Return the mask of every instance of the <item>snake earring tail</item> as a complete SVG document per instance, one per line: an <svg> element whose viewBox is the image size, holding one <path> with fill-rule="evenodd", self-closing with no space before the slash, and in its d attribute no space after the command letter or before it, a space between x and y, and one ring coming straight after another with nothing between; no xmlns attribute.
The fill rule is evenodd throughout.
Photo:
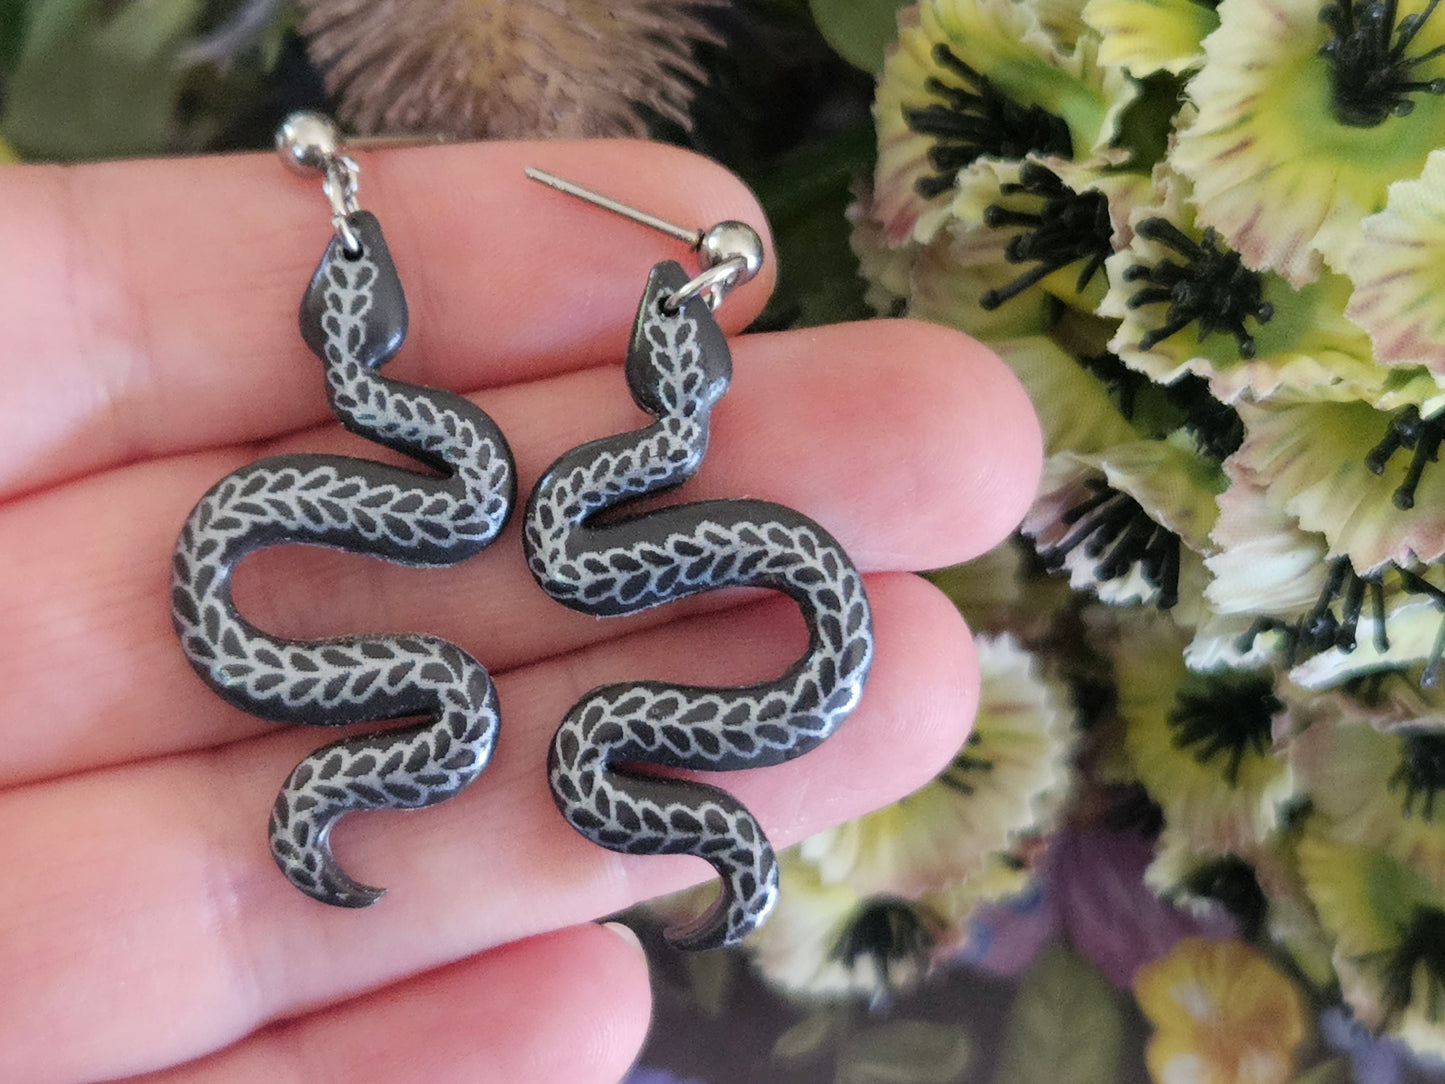
<svg viewBox="0 0 1445 1084"><path fill-rule="evenodd" d="M507 444L489 416L458 395L386 379L376 372L400 349L408 327L405 299L377 220L356 206L358 165L344 153L332 122L316 114L296 114L278 131L278 150L297 171L322 176L334 232L300 306L300 331L305 344L322 360L330 407L347 429L426 464L427 473L337 455L299 454L259 460L221 479L196 505L180 534L173 563L172 614L184 653L200 677L224 700L268 720L322 726L423 717L425 721L331 743L301 761L284 784L270 818L270 846L281 871L303 892L327 904L355 907L372 904L383 891L356 883L332 859L328 839L336 820L353 810L420 808L452 798L478 776L488 763L498 729L497 694L480 663L450 642L425 635L366 635L297 642L266 634L236 613L230 581L237 562L255 550L287 542L326 546L415 566L446 566L474 555L498 537L515 503L515 471Z"/></svg>
<svg viewBox="0 0 1445 1084"><path fill-rule="evenodd" d="M699 469L707 447L711 409L726 391L732 371L727 343L711 314L730 290L751 278L762 264L762 245L756 233L743 223L727 222L702 232L680 228L535 170L529 176L682 239L698 252L704 269L693 279L674 261L655 265L643 293L626 360L626 377L635 402L658 420L642 429L582 445L557 459L531 493L525 513L524 544L529 567L541 587L562 604L599 617L628 614L690 595L730 586L759 586L785 592L799 603L809 628L809 648L779 679L744 687L713 688L642 681L594 688L572 707L554 737L549 758L549 784L561 813L576 830L603 847L629 854L693 854L710 861L722 878L722 895L706 914L666 935L678 947L701 950L735 943L762 923L777 897L778 870L774 854L757 821L737 800L716 787L646 773L645 766L717 771L769 766L800 756L831 735L859 700L873 656L871 616L861 577L838 543L817 524L793 509L757 500L713 500L597 519L635 499L680 485Z"/></svg>

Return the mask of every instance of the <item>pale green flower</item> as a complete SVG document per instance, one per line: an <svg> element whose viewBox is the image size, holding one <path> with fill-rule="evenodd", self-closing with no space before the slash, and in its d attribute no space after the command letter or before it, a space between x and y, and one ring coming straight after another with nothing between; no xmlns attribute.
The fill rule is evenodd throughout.
<svg viewBox="0 0 1445 1084"><path fill-rule="evenodd" d="M1215 496L1223 487L1223 478L1214 462L1199 455L1187 437L1176 440L1135 440L1090 456L1064 452L1047 459L1039 494L1021 527L1045 560L1066 570L1075 589L1087 589L1108 603L1141 603L1167 610L1184 601L1176 616L1190 624L1199 618L1205 578L1201 555L1210 549L1208 536L1216 514Z"/></svg>
<svg viewBox="0 0 1445 1084"><path fill-rule="evenodd" d="M800 855L816 867L824 883L845 883L862 896L885 894L913 900L943 890L986 869L999 854L1008 853L1024 839L1050 830L1070 786L1074 711L1063 685L1041 673L1036 660L1009 635L977 637L977 650L981 679L980 705L972 733L947 770L933 782L892 805L812 837L800 844Z"/></svg>
<svg viewBox="0 0 1445 1084"><path fill-rule="evenodd" d="M1170 163L1193 181L1200 225L1215 228L1250 268L1274 270L1297 286L1313 280L1321 271L1321 258L1337 271L1347 271L1363 217L1382 210L1390 182L1419 176L1429 151L1445 143L1444 58L1435 54L1445 41L1445 18L1434 13L1434 0L1400 0L1382 6L1359 0L1221 0L1219 29L1204 40L1206 61L1187 89L1199 114L1182 129Z"/></svg>
<svg viewBox="0 0 1445 1084"><path fill-rule="evenodd" d="M1177 75L1203 62L1202 40L1220 24L1214 5L1203 0L1088 0L1082 19L1102 36L1099 57L1101 63L1120 66L1139 79L1161 71Z"/></svg>
<svg viewBox="0 0 1445 1084"><path fill-rule="evenodd" d="M1274 680L1266 671L1223 671L1199 674L1188 672L1181 653L1188 636L1160 616L1147 621L1141 616L1127 623L1132 633L1112 646L1119 712L1126 725L1124 741L1139 780L1164 811L1167 822L1191 850L1250 856L1281 824L1282 808L1293 792L1289 766L1274 755L1274 719L1283 706L1273 693Z"/></svg>
<svg viewBox="0 0 1445 1084"><path fill-rule="evenodd" d="M1155 173L1156 199L1133 210L1131 243L1106 261L1109 289L1097 311L1122 321L1110 347L1126 364L1167 385L1189 372L1208 379L1215 397L1229 404L1242 398L1263 399L1287 390L1316 398L1373 398L1382 393L1385 376L1373 362L1369 338L1342 314L1352 286L1343 276L1327 274L1297 290L1277 274L1252 271L1210 230L1198 227L1186 182L1162 168Z"/></svg>
<svg viewBox="0 0 1445 1084"><path fill-rule="evenodd" d="M1323 821L1313 821L1298 846L1300 865L1308 891L1323 925L1335 938L1334 960L1344 998L1364 1025L1399 1036L1418 1051L1445 1056L1445 897L1441 888L1382 850L1338 842L1331 838Z"/></svg>
<svg viewBox="0 0 1445 1084"><path fill-rule="evenodd" d="M878 216L889 244L930 240L945 220L958 171L981 157L1019 159L1031 152L1050 157L1085 159L1103 155L1117 134L1119 117L1137 91L1121 70L1102 67L1096 60L1097 41L1089 34L1069 47L1052 37L1035 7L1012 0L925 0L900 12L900 35L887 54L874 109L880 145L875 181Z"/></svg>

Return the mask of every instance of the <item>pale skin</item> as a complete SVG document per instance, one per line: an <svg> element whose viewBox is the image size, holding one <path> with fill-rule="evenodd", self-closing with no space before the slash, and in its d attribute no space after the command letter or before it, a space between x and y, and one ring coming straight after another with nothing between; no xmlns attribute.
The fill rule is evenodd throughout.
<svg viewBox="0 0 1445 1084"><path fill-rule="evenodd" d="M594 684L642 678L733 684L774 675L802 648L802 625L788 601L757 592L717 593L622 620L593 620L549 601L524 570L516 521L487 553L448 570L407 570L366 558L292 547L256 556L238 574L237 603L259 627L293 636L408 628L451 638L491 668L500 689L504 727L492 765L463 796L428 811L350 816L334 834L337 856L358 879L391 889L372 909L334 910L301 895L275 869L265 842L268 808L292 764L335 733L266 724L225 705L188 670L168 623L168 560L185 513L218 477L263 454L306 450L389 455L330 422L317 363L297 335L296 305L331 231L321 193L265 155L70 168L5 167L0 184L0 724L0 1080L44 1084L121 1079L178 1082L477 1082L611 1084L634 1059L650 1018L646 965L633 943L593 920L709 875L696 858L624 858L583 841L556 814L546 787L545 747L568 706ZM861 707L832 740L797 762L724 777L780 846L900 797L938 772L965 738L978 693L968 631L947 598L909 572L967 560L1003 539L1025 510L1040 469L1038 425L1016 380L985 348L957 333L914 322L881 322L733 339L734 387L716 410L712 449L699 476L670 500L749 495L791 504L826 526L867 574L877 629L877 660ZM410 301L412 334L388 375L468 393L497 419L516 453L522 498L549 461L579 442L641 425L617 365L648 268L659 259L690 259L682 245L525 181L522 166L534 163L688 225L763 218L745 188L718 167L673 148L622 143L417 148L362 156L362 205L380 217ZM734 334L760 311L774 278L771 258L758 278L729 297L718 318Z"/></svg>

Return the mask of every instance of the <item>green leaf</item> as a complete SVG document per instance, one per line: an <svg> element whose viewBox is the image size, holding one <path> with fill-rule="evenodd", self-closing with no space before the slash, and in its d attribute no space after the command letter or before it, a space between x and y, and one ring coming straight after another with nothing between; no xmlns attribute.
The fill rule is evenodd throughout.
<svg viewBox="0 0 1445 1084"><path fill-rule="evenodd" d="M19 61L6 87L5 111L0 120L0 133L27 158L67 160L146 153L164 149L173 126L175 109L186 72L175 60L181 43L202 12L202 0L134 0L118 7L100 0L49 0L33 5Z"/></svg>
<svg viewBox="0 0 1445 1084"><path fill-rule="evenodd" d="M876 142L871 126L861 126L787 156L748 179L771 221L780 277L773 297L757 326L766 328L803 327L863 318L870 314L863 300L863 285L849 242L850 227L845 217L855 177L871 172Z"/></svg>
<svg viewBox="0 0 1445 1084"><path fill-rule="evenodd" d="M876 73L882 68L885 47L898 37L897 14L907 0L809 0L814 20L827 43L846 60L867 72Z"/></svg>
<svg viewBox="0 0 1445 1084"><path fill-rule="evenodd" d="M0 76L12 71L20 53L24 38L27 0L0 0Z"/></svg>
<svg viewBox="0 0 1445 1084"><path fill-rule="evenodd" d="M1015 999L1005 1037L995 1080L1000 1084L1113 1084L1117 1081L1122 1037L1122 1019L1117 992L1097 970L1063 943L1055 943L1031 967Z"/></svg>
<svg viewBox="0 0 1445 1084"><path fill-rule="evenodd" d="M838 1058L834 1084L954 1084L962 1079L972 1059L972 1049L968 1037L955 1028L940 1024L921 1021L897 1020L860 1033L850 1039Z"/></svg>

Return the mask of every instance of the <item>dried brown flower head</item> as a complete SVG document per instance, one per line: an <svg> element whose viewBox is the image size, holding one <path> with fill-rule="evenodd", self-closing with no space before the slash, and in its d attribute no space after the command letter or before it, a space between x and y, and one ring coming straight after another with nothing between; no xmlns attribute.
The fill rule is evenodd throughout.
<svg viewBox="0 0 1445 1084"><path fill-rule="evenodd" d="M720 0L300 0L302 29L343 121L361 133L421 131L465 137L644 135L647 127L639 108L687 128L694 87L706 77L691 53L695 42L718 40L699 12Z"/></svg>

